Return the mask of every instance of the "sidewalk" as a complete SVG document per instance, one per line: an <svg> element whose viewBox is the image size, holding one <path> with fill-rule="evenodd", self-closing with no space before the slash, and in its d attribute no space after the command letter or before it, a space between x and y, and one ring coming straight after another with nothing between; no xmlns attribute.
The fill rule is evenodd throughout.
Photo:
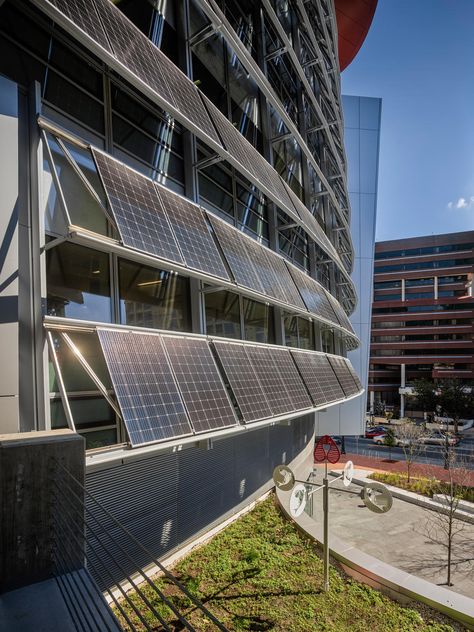
<svg viewBox="0 0 474 632"><path fill-rule="evenodd" d="M360 469L369 469L373 471L390 472L406 473L406 465L405 460L396 460L393 462L388 462L388 454L386 459L379 459L356 454L347 453L342 454L338 463L344 463L350 460L354 463L354 466ZM413 463L411 467L411 475L415 477L433 477L437 479L446 481L449 479L447 471L442 466L419 463ZM466 481L463 469L462 483L474 486L474 470L469 470ZM454 481L458 480L455 474Z"/></svg>

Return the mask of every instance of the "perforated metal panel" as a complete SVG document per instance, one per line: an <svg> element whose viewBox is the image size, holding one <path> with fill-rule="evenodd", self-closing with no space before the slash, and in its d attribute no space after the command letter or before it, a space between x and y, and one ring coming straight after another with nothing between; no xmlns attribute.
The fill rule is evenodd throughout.
<svg viewBox="0 0 474 632"><path fill-rule="evenodd" d="M336 401L344 399L345 395L326 355L297 351L292 349L291 354L295 361L299 371L314 402L315 406L321 406Z"/></svg>
<svg viewBox="0 0 474 632"><path fill-rule="evenodd" d="M207 340L164 336L162 339L170 360L171 366L193 427L197 433L207 431L220 429L235 425L237 421L227 395L208 344Z"/></svg>
<svg viewBox="0 0 474 632"><path fill-rule="evenodd" d="M184 264L183 258L158 194L153 182L105 154L94 150L93 154L123 243L127 246L177 263Z"/></svg>
<svg viewBox="0 0 474 632"><path fill-rule="evenodd" d="M107 330L98 330L98 335L116 395L131 442L134 446L192 434L192 429L187 416L182 399L167 360L160 336Z"/></svg>
<svg viewBox="0 0 474 632"><path fill-rule="evenodd" d="M227 270L209 229L200 207L195 204L164 187L157 186L158 192L184 258L187 266L213 276L227 280L230 280Z"/></svg>

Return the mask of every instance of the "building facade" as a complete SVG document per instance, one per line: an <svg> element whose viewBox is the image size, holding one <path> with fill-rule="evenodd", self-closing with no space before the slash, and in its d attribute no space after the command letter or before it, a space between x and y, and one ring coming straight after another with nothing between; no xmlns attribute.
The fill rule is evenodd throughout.
<svg viewBox="0 0 474 632"><path fill-rule="evenodd" d="M344 119L344 141L348 163L348 187L351 206L351 231L354 247L354 268L351 275L358 295L358 304L349 319L360 341L358 348L348 352L348 356L365 390L363 394L345 403L318 412L316 416L316 434L359 435L365 432L366 419L371 321L371 312L373 296L373 282L377 197L378 165L382 100L377 98L342 95Z"/></svg>
<svg viewBox="0 0 474 632"><path fill-rule="evenodd" d="M373 410L384 404L394 408L401 416L415 412L407 409L406 390L414 380L425 378L434 380L447 378L463 381L473 380L474 374L474 299L472 289L474 266L474 231L386 241L376 243L369 380L370 406Z"/></svg>
<svg viewBox="0 0 474 632"><path fill-rule="evenodd" d="M351 275L354 263L342 122L335 10L332 2L209 2L202 0L156 3L126 0L10 0L0 3L0 175L1 307L0 337L3 353L0 406L1 433L69 427L85 437L88 489L159 558L248 504L271 486L272 467L311 454L316 411L359 396L363 388L346 355L360 343L347 317L358 303Z"/></svg>

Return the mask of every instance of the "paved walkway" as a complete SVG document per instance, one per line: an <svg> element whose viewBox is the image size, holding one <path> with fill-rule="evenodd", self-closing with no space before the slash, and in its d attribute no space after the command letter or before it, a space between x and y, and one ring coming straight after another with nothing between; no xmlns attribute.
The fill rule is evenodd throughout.
<svg viewBox="0 0 474 632"><path fill-rule="evenodd" d="M428 536L429 529L434 525L434 512L394 498L392 509L387 514L376 514L371 512L363 505L358 494L343 493L337 489L345 489L338 481L330 486L335 488L330 494L330 528L332 533L344 541L373 556L398 568L436 584L444 584L446 580L446 549L442 544L430 540ZM474 596L474 525L456 522L458 528L460 524L463 530L457 535L453 549L452 590L470 597ZM314 493L314 520L322 521L322 492ZM322 479L322 466L318 466L317 482ZM352 484L349 489L356 491L361 488ZM356 459L361 457L354 456L355 463L359 465ZM338 464L331 467L338 469Z"/></svg>
<svg viewBox="0 0 474 632"><path fill-rule="evenodd" d="M394 460L391 463L388 459L388 453L386 459L381 459L355 454L348 453L341 456L339 463L344 463L350 459L357 467L374 471L399 472L406 473L406 465L405 460ZM411 469L411 476L430 477L434 477L440 480L448 480L448 473L443 467L435 465L413 463ZM461 475L463 484L474 486L474 470L462 471ZM455 476L455 481L459 478Z"/></svg>

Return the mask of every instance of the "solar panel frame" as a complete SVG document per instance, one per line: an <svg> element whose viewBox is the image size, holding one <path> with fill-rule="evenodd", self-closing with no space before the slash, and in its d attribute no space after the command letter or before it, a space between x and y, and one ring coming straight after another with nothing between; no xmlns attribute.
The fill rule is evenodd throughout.
<svg viewBox="0 0 474 632"><path fill-rule="evenodd" d="M108 199L122 242L126 246L184 266L185 262L168 218L166 214L153 181L129 168L106 154L92 148L92 153L94 157L99 175Z"/></svg>
<svg viewBox="0 0 474 632"><path fill-rule="evenodd" d="M295 362L299 372L305 384L316 407L320 407L334 402L344 400L345 396L344 392L326 355L291 349L290 352Z"/></svg>
<svg viewBox="0 0 474 632"><path fill-rule="evenodd" d="M359 390L346 363L345 359L341 357L332 355L327 356L346 396L349 397L359 392Z"/></svg>
<svg viewBox="0 0 474 632"><path fill-rule="evenodd" d="M296 411L285 384L272 356L271 349L264 347L244 345L245 352L256 374L274 416L279 416L294 412Z"/></svg>
<svg viewBox="0 0 474 632"><path fill-rule="evenodd" d="M111 47L98 15L95 5L88 0L46 0L46 2L60 12L77 27L81 29L85 34L96 42L109 53L113 53Z"/></svg>
<svg viewBox="0 0 474 632"><path fill-rule="evenodd" d="M155 183L161 202L188 267L222 279L231 281L222 257L217 247L206 220L200 207L183 197Z"/></svg>
<svg viewBox="0 0 474 632"><path fill-rule="evenodd" d="M109 372L115 393L132 446L155 443L192 435L193 431L179 390L166 356L160 335L109 330L98 328L97 333Z"/></svg>
<svg viewBox="0 0 474 632"><path fill-rule="evenodd" d="M237 425L238 421L207 340L163 335L162 339L174 376L176 380L190 420L195 432L199 433L219 430Z"/></svg>
<svg viewBox="0 0 474 632"><path fill-rule="evenodd" d="M235 280L237 284L265 295L264 287L261 282L250 255L250 250L247 245L246 240L248 239L237 230L224 221L219 219L211 214L206 212L208 218Z"/></svg>
<svg viewBox="0 0 474 632"><path fill-rule="evenodd" d="M311 400L305 385L297 369L294 361L290 353L289 349L275 348L270 349L270 351L274 362L279 372L288 393L293 404L295 411L299 411L312 408L313 404Z"/></svg>
<svg viewBox="0 0 474 632"><path fill-rule="evenodd" d="M243 344L213 340L213 345L232 391L245 423L252 423L272 417L272 411L252 365L249 361Z"/></svg>

